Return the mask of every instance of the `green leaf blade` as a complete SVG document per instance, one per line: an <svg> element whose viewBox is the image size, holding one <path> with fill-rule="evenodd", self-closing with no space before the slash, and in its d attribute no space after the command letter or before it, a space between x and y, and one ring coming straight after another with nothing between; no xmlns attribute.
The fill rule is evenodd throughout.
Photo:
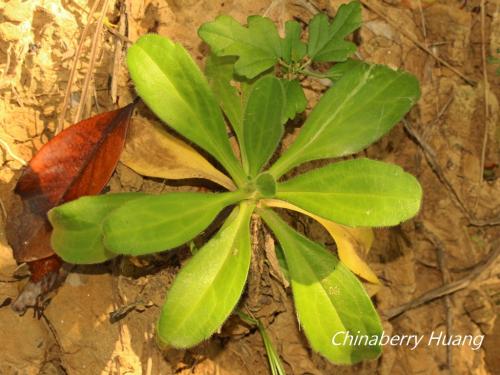
<svg viewBox="0 0 500 375"><path fill-rule="evenodd" d="M105 246L111 251L116 253L136 256L171 249L181 245L192 239L207 227L215 218L223 208L238 201L241 197L241 193L206 193L174 192L160 195L148 196L125 204L108 215L103 224Z"/></svg>
<svg viewBox="0 0 500 375"><path fill-rule="evenodd" d="M306 110L307 104L307 100L305 96L304 92L298 80L292 80L280 79L285 91L286 103L284 113L284 118L283 122L294 119L297 114L301 113Z"/></svg>
<svg viewBox="0 0 500 375"><path fill-rule="evenodd" d="M313 160L343 156L358 152L377 140L390 130L410 109L418 99L420 95L419 82L413 75L402 71L395 71L385 66L362 64L355 64L352 69L346 72L338 82L324 94L307 119L295 141L269 171L277 178L292 168L302 163Z"/></svg>
<svg viewBox="0 0 500 375"><path fill-rule="evenodd" d="M283 111L285 103L285 97L284 90L280 81L275 77L270 75L266 75L254 83L249 92L243 117L243 143L242 152L245 168L251 177L256 176L268 161L276 149L285 130L282 125Z"/></svg>
<svg viewBox="0 0 500 375"><path fill-rule="evenodd" d="M102 242L102 224L105 218L109 213L127 202L144 197L143 193L120 193L89 197L83 197L57 207L49 211L48 217L53 229L51 237L51 245L54 251L65 261L74 264L91 264L103 262L116 256L116 254L108 251L104 246Z"/></svg>
<svg viewBox="0 0 500 375"><path fill-rule="evenodd" d="M330 26L327 15L319 13L312 19L309 25L309 33L308 54L313 61L344 61L356 51L356 47L353 43L345 41L344 38L361 26L362 21L361 14L361 4L357 1L353 1L349 3L341 5Z"/></svg>
<svg viewBox="0 0 500 375"><path fill-rule="evenodd" d="M200 38L206 42L211 48L213 53L219 56L238 56L238 60L235 65L235 69L236 73L245 77L252 79L275 65L281 53L281 42L276 27L272 21L267 18L259 16L252 16L248 17L248 27L244 27L238 23L235 19L229 16L223 15L218 17L215 21L206 23L201 26L198 32Z"/></svg>
<svg viewBox="0 0 500 375"><path fill-rule="evenodd" d="M334 345L332 341L335 334L350 331L352 335L367 336L375 340L382 335L382 326L375 310L361 283L333 254L318 244L308 239L295 231L270 210L260 210L259 212L276 236L284 252L291 282L295 305L299 321L312 348L333 362L340 364L353 364L363 360L377 358L381 352L380 344L374 342L370 345L352 345L348 342L344 345ZM344 340L334 340L339 344Z"/></svg>
<svg viewBox="0 0 500 375"><path fill-rule="evenodd" d="M214 237L202 248L196 254L179 273L167 295L166 301L163 307L158 327L159 336L162 341L177 348L187 348L195 345L208 338L222 325L236 305L244 288L250 264L250 256L251 252L249 228L253 206L246 204L242 204L237 213L233 213L219 233Z"/></svg>
<svg viewBox="0 0 500 375"><path fill-rule="evenodd" d="M241 139L242 133L242 118L243 106L237 89L230 83L233 78L235 57L219 57L213 54L212 53L206 61L205 72L211 88L222 109L232 126L238 138Z"/></svg>
<svg viewBox="0 0 500 375"><path fill-rule="evenodd" d="M150 34L142 37L128 49L127 62L131 77L140 96L158 117L182 135L189 139L210 153L226 168L233 178L242 182L244 177L229 143L222 114L203 74L185 49L167 38L158 35Z"/></svg>
<svg viewBox="0 0 500 375"><path fill-rule="evenodd" d="M308 172L278 185L277 198L291 203L303 209L326 219L337 223L354 227L363 226L373 227L397 225L417 214L420 208L422 193L420 185L414 176L405 172L399 166L368 159L356 159L336 163Z"/></svg>
<svg viewBox="0 0 500 375"><path fill-rule="evenodd" d="M335 82L342 78L346 73L353 69L355 69L363 65L365 63L359 60L349 59L344 62L338 63L328 70L327 74L329 79Z"/></svg>
<svg viewBox="0 0 500 375"><path fill-rule="evenodd" d="M285 23L285 37L282 41L282 49L281 56L285 62L289 64L293 62L298 62L304 57L306 53L307 47L305 43L301 41L301 35L302 31L301 26L299 22L292 20L290 20Z"/></svg>

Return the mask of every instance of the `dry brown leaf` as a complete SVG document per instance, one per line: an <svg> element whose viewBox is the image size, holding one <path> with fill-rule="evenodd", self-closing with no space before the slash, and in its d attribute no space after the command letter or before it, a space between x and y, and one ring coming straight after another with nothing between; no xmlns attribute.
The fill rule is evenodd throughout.
<svg viewBox="0 0 500 375"><path fill-rule="evenodd" d="M210 180L230 190L234 191L235 187L231 179L213 166L192 147L166 132L160 124L138 117L132 121L124 150L120 161L140 175L169 179L178 179L201 178Z"/></svg>

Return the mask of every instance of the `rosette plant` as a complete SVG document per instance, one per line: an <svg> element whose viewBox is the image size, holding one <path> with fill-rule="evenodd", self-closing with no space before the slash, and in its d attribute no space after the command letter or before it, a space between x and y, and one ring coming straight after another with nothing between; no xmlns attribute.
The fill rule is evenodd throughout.
<svg viewBox="0 0 500 375"><path fill-rule="evenodd" d="M352 236L366 242L372 241L370 227L394 226L414 216L420 208L421 188L416 179L395 165L364 158L337 161L290 178L284 176L296 167L310 161L348 156L362 150L385 134L408 112L419 96L418 82L412 75L383 66L358 62L349 64L312 109L293 142L274 162L270 163L284 134L285 124L291 113L286 77L274 69L274 63L280 64L279 50L272 63L260 67L261 72L235 85L240 54L229 48L219 49L219 56L212 56L207 68L208 80L184 48L161 35L144 35L128 51L128 67L137 92L150 109L168 126L211 156L216 167L180 140L174 141L169 133L157 131L157 136L179 150L178 160L185 156L198 166L196 173L148 173L155 176L211 178L228 190L217 192L169 192L157 195L138 193L123 193L81 198L53 209L48 216L53 227L52 246L57 253L69 263L98 263L119 255L139 256L173 249L191 240L207 228L226 207L233 207L223 225L213 237L197 251L180 271L167 294L158 325L158 336L162 342L177 348L187 348L198 344L216 332L236 307L245 287L252 254L250 226L253 215L259 215L275 236L284 255L283 265L290 281L298 320L312 348L333 362L347 364L379 356L379 345L331 345L335 332L348 331L361 335L377 336L382 333L380 320L362 284L353 271L369 281L376 282L376 277L354 253L347 237ZM341 260L330 250L299 233L284 221L274 207L290 209L306 214L322 223L336 240ZM232 146L228 137L228 126L235 132L238 147ZM141 171L134 158L128 156L128 166ZM260 17L248 22L254 26L269 22ZM155 148L144 144L140 153L155 152ZM220 56L231 56L229 62Z"/></svg>

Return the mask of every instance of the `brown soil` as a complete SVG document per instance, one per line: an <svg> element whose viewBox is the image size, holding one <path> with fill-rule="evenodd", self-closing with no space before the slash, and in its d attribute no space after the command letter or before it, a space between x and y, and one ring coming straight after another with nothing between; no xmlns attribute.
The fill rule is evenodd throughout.
<svg viewBox="0 0 500 375"><path fill-rule="evenodd" d="M482 63L483 43L487 55L494 55L500 46L500 2L493 0L388 0L384 1L364 0L364 25L358 35L360 56L366 60L408 70L421 80L422 98L406 119L387 136L361 154L402 165L408 171L417 176L424 189L424 205L418 217L397 227L377 230L375 245L368 260L384 284L374 298L379 312L386 316L402 305L445 284L473 275L498 247L500 234L499 117L500 77L494 73L498 65ZM25 282L12 282L15 263L2 231L0 235L0 374L269 374L260 335L233 316L219 334L196 348L185 351L158 348L155 336L155 324L164 295L181 264L188 258L188 251L136 259L127 258L97 267L78 267L52 300L40 321L29 313L20 318L7 307ZM262 255L273 246L273 238L258 227L253 234L257 244L248 290L242 302L263 321L284 362L288 374L491 374L500 373L500 322L494 323L500 309L500 268L498 262L457 291L384 321L386 332L430 335L431 331L446 331L452 334L487 334L483 347L476 351L467 346L451 348L422 345L413 351L405 347L386 347L381 359L352 367L336 367L311 351L297 325L290 292L277 279ZM3 0L0 7L0 138L11 148L0 153L0 199L7 205L22 165L12 154L27 161L55 131L75 51L91 5L84 0ZM108 18L111 23L126 22L128 39L134 40L148 31L162 34L182 43L201 65L207 49L195 34L198 27L223 12L243 21L251 14L265 14L280 24L291 17L307 23L313 9L334 13L342 1L234 0L120 0L110 2ZM99 38L99 51L89 97L81 98L80 93L89 60L93 27L84 45L66 119L70 124L81 99L92 104L85 115L114 108L111 80L116 79L117 105L127 104L134 95L122 57L115 63L116 37L105 28ZM109 185L111 191L155 191L178 188L165 186L162 181L144 178L120 164ZM302 216L290 215L288 220L318 241L331 242L318 225ZM324 86L319 81L307 81L307 95L313 105ZM126 309L130 310L120 321L111 324L108 314ZM484 131L488 128L484 159L485 173L481 171ZM283 144L288 144L295 134L291 130ZM147 109L139 108L139 115L148 116ZM126 5L121 17L119 7L122 3Z"/></svg>

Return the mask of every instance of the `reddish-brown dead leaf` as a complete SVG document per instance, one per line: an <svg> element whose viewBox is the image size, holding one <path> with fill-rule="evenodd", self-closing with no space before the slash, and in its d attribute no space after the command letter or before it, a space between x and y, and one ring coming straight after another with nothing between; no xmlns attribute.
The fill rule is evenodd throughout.
<svg viewBox="0 0 500 375"><path fill-rule="evenodd" d="M127 130L133 110L134 103L120 109L100 114L80 122L63 131L43 146L32 159L20 178L15 189L18 199L9 215L6 232L17 262L32 262L52 256L54 253L50 247L50 236L51 228L46 216L48 210L56 206L83 196L98 194L104 187L113 173L124 145Z"/></svg>
<svg viewBox="0 0 500 375"><path fill-rule="evenodd" d="M63 263L50 247L50 235L52 230L47 218L47 211L54 207L85 195L92 195L100 193L113 173L124 145L128 127L135 103L117 110L100 114L80 122L64 130L42 147L38 153L34 156L18 181L15 190L15 198L8 214L6 229L7 238L13 249L14 257L18 263L27 262L31 272L30 281L24 288L12 305L13 310L21 314L31 306L41 311L50 292L56 289L65 279L67 273L61 267Z"/></svg>

